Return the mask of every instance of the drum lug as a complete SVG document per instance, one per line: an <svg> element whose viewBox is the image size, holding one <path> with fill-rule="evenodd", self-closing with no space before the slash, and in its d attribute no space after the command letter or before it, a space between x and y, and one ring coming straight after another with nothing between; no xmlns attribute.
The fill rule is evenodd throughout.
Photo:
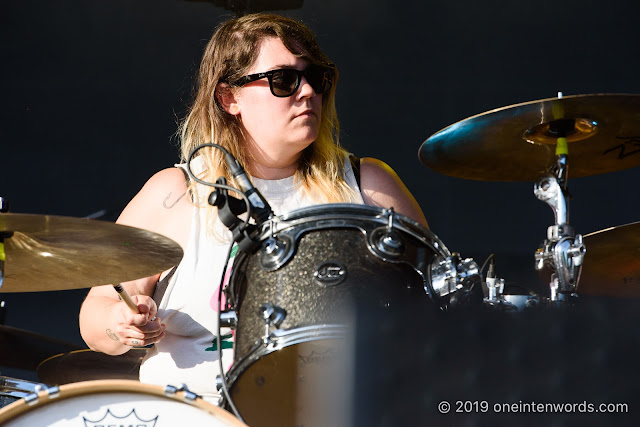
<svg viewBox="0 0 640 427"><path fill-rule="evenodd" d="M380 227L373 230L370 236L370 242L376 254L384 258L397 258L401 256L405 253L405 247L401 234L392 229L385 227Z"/></svg>
<svg viewBox="0 0 640 427"><path fill-rule="evenodd" d="M261 306L259 310L259 314L265 322L265 335L261 338L265 344L268 344L270 340L270 328L272 324L275 328L279 328L285 319L287 314L286 310L282 308L271 303L266 303Z"/></svg>
<svg viewBox="0 0 640 427"><path fill-rule="evenodd" d="M268 238L263 242L259 258L260 268L266 271L275 271L290 259L293 254L293 243L290 237L284 234L280 235L282 236Z"/></svg>
<svg viewBox="0 0 640 427"><path fill-rule="evenodd" d="M384 259L389 258L400 258L405 252L405 244L400 234L395 229L394 222L396 214L392 207L383 211L382 215L387 217L387 226L374 229L368 237L371 247L376 255L380 256Z"/></svg>
<svg viewBox="0 0 640 427"><path fill-rule="evenodd" d="M219 318L220 326L223 327L236 328L238 321L238 316L236 311L232 309L226 310L220 312Z"/></svg>

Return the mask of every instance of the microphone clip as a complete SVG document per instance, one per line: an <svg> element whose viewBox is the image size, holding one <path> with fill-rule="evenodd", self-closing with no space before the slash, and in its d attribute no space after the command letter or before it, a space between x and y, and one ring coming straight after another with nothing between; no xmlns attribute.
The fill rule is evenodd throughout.
<svg viewBox="0 0 640 427"><path fill-rule="evenodd" d="M232 232L233 240L238 244L239 250L250 251L257 247L261 243L257 237L259 225L247 223L238 217L247 212L247 207L243 200L240 200L230 196L225 188L216 187L210 194L208 198L208 203L212 206L218 208L218 216L222 223ZM227 181L224 177L220 177L216 180L216 184L227 185Z"/></svg>

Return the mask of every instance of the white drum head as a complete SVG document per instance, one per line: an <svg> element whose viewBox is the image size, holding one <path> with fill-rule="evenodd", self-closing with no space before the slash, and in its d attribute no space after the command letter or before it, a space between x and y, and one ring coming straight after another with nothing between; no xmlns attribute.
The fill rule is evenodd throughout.
<svg viewBox="0 0 640 427"><path fill-rule="evenodd" d="M17 401L0 410L0 424L7 427L20 426L64 426L93 427L115 425L155 427L172 426L198 426L202 425L226 427L246 426L239 420L223 409L210 404L199 398L192 401L185 399L186 392L178 392L174 394L166 394L163 387L145 384L129 380L101 380L67 384L60 387L60 394L50 395L47 391L39 393L37 403L28 404L25 400Z"/></svg>

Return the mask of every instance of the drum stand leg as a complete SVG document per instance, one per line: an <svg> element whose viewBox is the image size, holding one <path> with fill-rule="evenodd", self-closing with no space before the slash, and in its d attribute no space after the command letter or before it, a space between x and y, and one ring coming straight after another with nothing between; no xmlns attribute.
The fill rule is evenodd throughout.
<svg viewBox="0 0 640 427"><path fill-rule="evenodd" d="M571 300L576 294L582 263L586 249L581 234L575 234L573 227L568 224L568 211L566 182L567 160L567 154L558 154L553 175L545 176L538 179L534 186L534 193L537 198L547 203L553 210L555 217L555 224L549 227L547 231L547 238L544 242L544 247L537 250L535 256L537 270L542 270L546 264L552 269L553 273L550 283L551 297L552 304L563 305ZM564 143L566 148L566 139Z"/></svg>

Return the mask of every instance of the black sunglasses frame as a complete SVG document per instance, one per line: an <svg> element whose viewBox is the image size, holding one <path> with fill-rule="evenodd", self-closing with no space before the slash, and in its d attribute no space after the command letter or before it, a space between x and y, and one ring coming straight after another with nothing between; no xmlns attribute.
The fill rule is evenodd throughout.
<svg viewBox="0 0 640 427"><path fill-rule="evenodd" d="M266 77L268 80L271 93L277 97L289 97L295 94L299 88L303 76L305 77L314 90L315 93L319 95L326 93L332 88L335 71L333 65L327 66L321 66L312 64L304 70L300 70L289 68L272 70L265 72L248 75L242 77L230 84L241 87L249 83L262 79ZM273 75L280 72L292 72L296 74L296 82L290 93L282 94L275 93L273 83ZM314 76L321 75L321 81L317 82ZM327 81L325 84L325 77Z"/></svg>

